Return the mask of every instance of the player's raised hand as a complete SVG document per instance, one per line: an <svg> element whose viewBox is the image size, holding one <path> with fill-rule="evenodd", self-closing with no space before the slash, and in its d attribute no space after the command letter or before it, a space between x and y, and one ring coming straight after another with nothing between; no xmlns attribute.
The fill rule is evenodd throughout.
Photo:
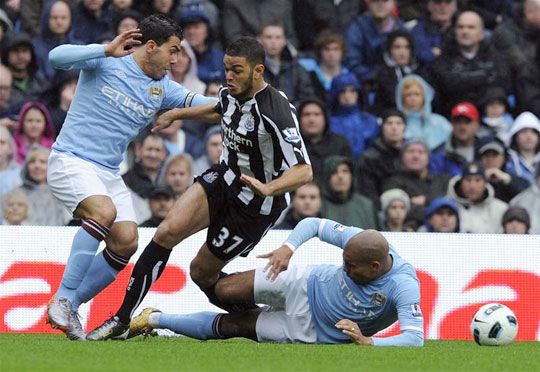
<svg viewBox="0 0 540 372"><path fill-rule="evenodd" d="M257 179L253 177L242 174L240 178L240 181L250 188L255 193L260 196L266 197L267 196L271 196L272 194L270 187L268 187L268 185L261 182Z"/></svg>
<svg viewBox="0 0 540 372"><path fill-rule="evenodd" d="M116 57L122 57L130 54L134 52L132 47L141 44L141 42L138 38L142 36L139 29L133 29L124 32L114 38L111 42L106 45L105 50L105 54L108 58L109 56Z"/></svg>
<svg viewBox="0 0 540 372"><path fill-rule="evenodd" d="M290 259L293 254L292 250L289 246L284 244L279 248L271 252L266 254L258 255L257 258L264 258L268 259L268 263L263 270L263 272L267 272L267 279L274 281L277 277L280 272L285 271L288 267Z"/></svg>
<svg viewBox="0 0 540 372"><path fill-rule="evenodd" d="M335 327L341 330L345 334L349 336L352 342L361 345L373 346L373 342L371 338L363 335L360 328L357 323L356 323L351 320L347 319L343 319L335 324Z"/></svg>

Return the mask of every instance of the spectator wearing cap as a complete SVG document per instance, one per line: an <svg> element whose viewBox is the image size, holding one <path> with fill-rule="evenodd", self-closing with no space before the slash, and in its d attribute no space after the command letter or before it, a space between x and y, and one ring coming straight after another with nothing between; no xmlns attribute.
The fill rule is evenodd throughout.
<svg viewBox="0 0 540 372"><path fill-rule="evenodd" d="M528 213L526 209L519 207L509 207L507 211L504 214L502 220L503 232L506 234L528 234L530 227L530 218Z"/></svg>
<svg viewBox="0 0 540 372"><path fill-rule="evenodd" d="M405 134L405 139L422 139L428 146L431 151L444 144L449 138L453 128L446 118L438 114L432 112L432 103L434 96L433 88L419 75L412 74L402 79L397 86L394 93L398 109L404 112L406 116L407 128Z"/></svg>
<svg viewBox="0 0 540 372"><path fill-rule="evenodd" d="M416 231L421 232L431 232L452 233L456 233L460 231L459 216L459 206L455 201L447 197L440 196L434 199L429 205L426 211L424 224Z"/></svg>
<svg viewBox="0 0 540 372"><path fill-rule="evenodd" d="M485 175L485 170L482 164L478 162L472 162L465 165L462 171L462 175L453 177L450 181L448 187L448 196L459 204L460 212L460 226L461 232L472 233L502 233L503 229L501 224L502 216L508 207L507 203L495 198L493 188L487 181Z"/></svg>
<svg viewBox="0 0 540 372"><path fill-rule="evenodd" d="M438 111L446 115L456 103L462 101L468 101L478 105L486 94L486 90L493 86L509 87L511 84L509 71L505 64L484 38L484 27L483 22L479 14L473 11L464 11L456 18L455 38L447 43L443 48L442 54L438 57L433 66L433 83L438 96L438 101L441 106Z"/></svg>
<svg viewBox="0 0 540 372"><path fill-rule="evenodd" d="M331 112L330 130L334 133L341 135L347 138L352 149L354 159L358 159L373 140L379 133L379 126L376 117L367 112L361 110L359 104L359 99L361 95L361 84L353 73L338 75L333 79L328 101Z"/></svg>
<svg viewBox="0 0 540 372"><path fill-rule="evenodd" d="M510 201L510 206L518 206L523 208L527 210L531 219L531 227L529 232L532 234L540 234L540 163L536 165L535 175L535 179L534 183L525 190L519 194Z"/></svg>
<svg viewBox="0 0 540 372"><path fill-rule="evenodd" d="M384 45L389 34L393 31L399 29L403 29L403 23L393 14L396 4L395 0L378 1L370 0L366 0L368 11L359 16L351 22L345 33L345 37L347 46L347 55L345 63L350 70L355 74L359 81L371 80L375 78L379 68L383 65L383 61Z"/></svg>
<svg viewBox="0 0 540 372"><path fill-rule="evenodd" d="M393 175L383 182L383 190L398 188L406 192L411 200L411 209L407 217L407 223L412 229L416 230L423 222L427 205L436 197L445 195L448 186L449 176L441 174L435 176L430 173L429 168L429 158L430 154L429 149L423 140L408 140L403 146L401 150L401 168Z"/></svg>
<svg viewBox="0 0 540 372"><path fill-rule="evenodd" d="M372 143L357 162L356 174L358 178L357 183L359 192L368 197L377 205L380 205L379 197L383 190L383 184L384 180L394 173L400 166L400 160L401 148L404 142L404 136L406 125L405 115L400 111L396 109L389 109L384 112L382 116L381 133Z"/></svg>
<svg viewBox="0 0 540 372"><path fill-rule="evenodd" d="M490 133L490 135L494 135L501 140L505 141L514 121L513 117L508 111L509 108L506 94L503 88L499 87L494 87L486 91L486 96L483 98L482 103L483 114L482 121L484 130Z"/></svg>
<svg viewBox="0 0 540 372"><path fill-rule="evenodd" d="M487 180L493 188L495 193L495 197L507 203L515 196L529 186L529 182L525 179L506 171L506 161L507 159L506 150L502 141L495 137L487 137L479 140L478 149L478 157L485 169L485 176Z"/></svg>
<svg viewBox="0 0 540 372"><path fill-rule="evenodd" d="M178 20L184 31L185 38L194 51L196 57L198 77L205 83L215 80L223 81L224 77L223 60L224 54L222 51L212 47L211 42L210 21L206 14L201 10L187 10L182 12Z"/></svg>
<svg viewBox="0 0 540 372"><path fill-rule="evenodd" d="M429 0L427 4L427 13L423 18L419 19L417 23L413 28L411 32L415 41L415 50L417 58L422 65L427 67L431 67L436 59L441 53L443 41L449 37L448 35L451 29L453 18L457 11L457 0Z"/></svg>
<svg viewBox="0 0 540 372"><path fill-rule="evenodd" d="M480 114L477 108L472 104L468 102L460 102L452 110L451 115L452 133L449 140L438 148L432 151L430 167L433 173L437 174L444 173L452 176L460 174L464 164L475 160L475 152L480 124Z"/></svg>
<svg viewBox="0 0 540 372"><path fill-rule="evenodd" d="M274 227L274 229L289 230L293 230L301 220L308 217L319 217L321 208L321 191L319 186L315 182L310 182L299 187L295 190L292 196L291 205L284 218L281 222Z"/></svg>
<svg viewBox="0 0 540 372"><path fill-rule="evenodd" d="M410 231L405 224L408 212L410 211L411 205L410 199L405 191L398 189L389 189L382 194L380 198L381 210L380 217L382 229L384 231L391 231L395 232Z"/></svg>
<svg viewBox="0 0 540 372"><path fill-rule="evenodd" d="M508 148L509 158L507 162L507 168L509 172L526 179L531 185L534 181L534 170L536 165L540 163L540 119L530 112L524 112L517 117L510 131L507 144Z"/></svg>
<svg viewBox="0 0 540 372"><path fill-rule="evenodd" d="M352 151L346 138L338 134L332 133L329 129L330 126L328 114L324 103L316 99L309 99L299 104L298 111L299 128L312 164L314 176L319 183L322 177L323 162L328 156L335 155L340 155L348 158L352 158Z"/></svg>
<svg viewBox="0 0 540 372"><path fill-rule="evenodd" d="M139 227L158 227L160 223L164 220L174 203L174 192L170 187L166 186L157 186L148 194L148 200L149 208L151 212L151 217L147 220L140 224Z"/></svg>
<svg viewBox="0 0 540 372"><path fill-rule="evenodd" d="M353 166L351 160L342 156L331 156L326 158L323 167L323 182L321 186L322 196L322 202L321 213L322 217L333 220L345 225L356 226L366 229L378 229L378 221L376 209L373 202L368 198L356 192L353 185Z"/></svg>
<svg viewBox="0 0 540 372"><path fill-rule="evenodd" d="M1 58L12 73L12 88L11 92L10 105L17 105L22 106L25 102L38 100L40 96L46 89L48 85L38 74L38 64L33 45L29 36L23 33L11 33L6 41L5 48L2 49Z"/></svg>

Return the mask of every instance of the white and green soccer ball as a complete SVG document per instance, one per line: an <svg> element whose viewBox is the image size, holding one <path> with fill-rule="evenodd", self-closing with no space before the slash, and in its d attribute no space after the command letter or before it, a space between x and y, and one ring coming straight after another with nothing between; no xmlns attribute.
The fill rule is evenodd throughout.
<svg viewBox="0 0 540 372"><path fill-rule="evenodd" d="M496 303L492 303L481 306L474 316L471 322L471 332L473 337L477 344L484 346L502 346L510 344L516 336L518 331L518 327L517 318L510 308L504 305Z"/></svg>

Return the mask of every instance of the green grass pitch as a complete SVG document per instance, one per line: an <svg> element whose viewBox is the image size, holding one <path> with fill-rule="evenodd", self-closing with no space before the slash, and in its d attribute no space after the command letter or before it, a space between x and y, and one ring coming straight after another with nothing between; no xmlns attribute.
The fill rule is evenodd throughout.
<svg viewBox="0 0 540 372"><path fill-rule="evenodd" d="M378 348L349 345L258 344L254 342L239 339L203 342L186 338L151 337L146 339L138 338L123 342L114 341L100 342L70 342L62 335L0 334L0 371L148 371L310 371L469 371L540 371L540 342L518 342L505 347L480 347L471 341L427 341L424 348Z"/></svg>

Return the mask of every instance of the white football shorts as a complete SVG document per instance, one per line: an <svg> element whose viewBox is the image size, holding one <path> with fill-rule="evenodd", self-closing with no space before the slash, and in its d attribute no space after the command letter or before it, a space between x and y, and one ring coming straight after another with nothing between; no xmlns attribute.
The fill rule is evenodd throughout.
<svg viewBox="0 0 540 372"><path fill-rule="evenodd" d="M115 222L124 221L132 221L136 223L135 213L130 193L120 175L107 171L88 161L66 154L55 151L52 151L49 158L47 179L49 187L53 195L58 199L73 213L81 201L91 196L100 195L105 195L110 197L117 210L117 214Z"/></svg>
<svg viewBox="0 0 540 372"><path fill-rule="evenodd" d="M295 266L291 265L287 270L280 273L273 283L266 278L267 274L263 272L261 268L255 270L254 291L255 303L268 305L269 309L262 312L257 319L256 328L257 337L260 342L270 341L284 343L298 342L307 343L315 343L317 339L307 296L307 279L314 266Z"/></svg>

